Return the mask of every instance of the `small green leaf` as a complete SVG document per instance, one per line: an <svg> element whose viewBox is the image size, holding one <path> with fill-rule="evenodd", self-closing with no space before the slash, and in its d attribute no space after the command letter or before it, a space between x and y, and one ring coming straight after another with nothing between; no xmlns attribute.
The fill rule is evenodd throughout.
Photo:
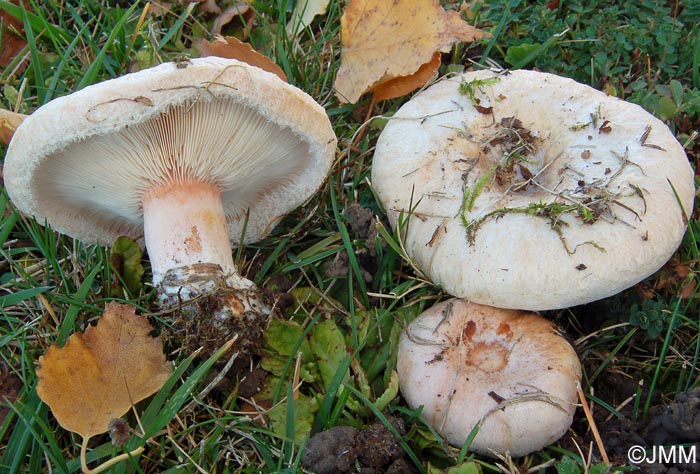
<svg viewBox="0 0 700 474"><path fill-rule="evenodd" d="M328 388L336 373L343 364L343 361L348 357L348 353L343 334L332 320L328 320L318 323L312 330L309 340L310 347L317 364L325 388Z"/></svg>
<svg viewBox="0 0 700 474"><path fill-rule="evenodd" d="M571 458L565 455L560 462L555 465L556 470L558 474L580 474L581 470L577 463Z"/></svg>
<svg viewBox="0 0 700 474"><path fill-rule="evenodd" d="M445 474L481 474L482 472L480 465L475 462L467 462L447 469Z"/></svg>
<svg viewBox="0 0 700 474"><path fill-rule="evenodd" d="M272 318L266 331L264 336L265 342L265 346L278 354L282 356L289 356L295 351L302 351L302 362L308 362L312 360L312 352L307 340L302 341L297 350L297 343L302 336L304 331L300 325L292 321L284 320L276 318Z"/></svg>
<svg viewBox="0 0 700 474"><path fill-rule="evenodd" d="M382 411L386 408L389 404L398 394L399 385L398 382L398 375L396 371L391 371L389 383L383 394L377 398L374 404L377 410Z"/></svg>
<svg viewBox="0 0 700 474"><path fill-rule="evenodd" d="M305 395L297 391L297 398L289 400L278 404L268 411L269 418L273 429L277 434L283 437L287 434L289 426L293 423L292 429L294 434L294 440L300 444L311 431L315 412L318 408L316 401L312 398ZM293 419L288 419L288 413L293 415Z"/></svg>
<svg viewBox="0 0 700 474"><path fill-rule="evenodd" d="M509 64L514 65L519 63L536 51L541 47L541 44L522 43L522 44L516 46L512 46L508 48L506 54L505 59Z"/></svg>
<svg viewBox="0 0 700 474"><path fill-rule="evenodd" d="M683 102L684 92L683 85L678 81L674 79L670 81L670 88L673 100L676 106L679 108L682 106Z"/></svg>
<svg viewBox="0 0 700 474"><path fill-rule="evenodd" d="M142 250L136 242L126 236L120 236L113 244L110 256L110 262L115 271L120 275L124 283L130 291L134 292L140 288L142 279L144 272L144 268L141 263L142 255Z"/></svg>
<svg viewBox="0 0 700 474"><path fill-rule="evenodd" d="M659 100L658 109L658 114L661 119L666 120L670 119L675 115L677 111L677 107L675 102L670 97L666 96L662 96Z"/></svg>

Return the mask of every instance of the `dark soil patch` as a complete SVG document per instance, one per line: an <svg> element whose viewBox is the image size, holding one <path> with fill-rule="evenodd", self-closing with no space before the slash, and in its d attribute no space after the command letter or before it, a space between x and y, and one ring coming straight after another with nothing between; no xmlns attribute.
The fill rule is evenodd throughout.
<svg viewBox="0 0 700 474"><path fill-rule="evenodd" d="M0 360L0 404L0 426L11 411L9 407L4 404L7 402L11 403L16 401L23 386L23 384L20 378L16 376L4 362Z"/></svg>
<svg viewBox="0 0 700 474"><path fill-rule="evenodd" d="M380 422L375 422L360 431L348 426L336 426L313 436L305 448L302 458L302 466L310 472L317 474L345 474L349 473L366 474L392 474L397 473L412 474L417 472L410 462L404 458L404 452L399 440L386 425ZM403 436L406 432L403 420L391 416L387 418L394 429Z"/></svg>

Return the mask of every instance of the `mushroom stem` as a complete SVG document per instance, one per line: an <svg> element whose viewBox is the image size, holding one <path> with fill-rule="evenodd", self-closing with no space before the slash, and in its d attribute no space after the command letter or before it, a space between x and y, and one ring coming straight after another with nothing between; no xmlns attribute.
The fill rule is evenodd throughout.
<svg viewBox="0 0 700 474"><path fill-rule="evenodd" d="M250 281L240 276L234 265L220 191L215 185L199 182L173 183L153 189L143 198L144 227L145 241L152 267L153 279L161 306L165 308L178 308L184 317L172 330L172 336L184 335L183 345L197 347L208 343L215 338L241 336L243 349L255 354L255 346L261 338L262 329L270 309L259 289ZM219 334L203 334L205 325ZM208 320L212 323L204 324Z"/></svg>
<svg viewBox="0 0 700 474"><path fill-rule="evenodd" d="M248 287L252 286L251 282L240 277L233 263L232 254L220 192L216 186L199 182L189 182L172 184L152 189L143 200L144 224L145 241L152 267L154 286L159 287L169 270L202 263L218 264L225 275L229 276L234 285L238 282Z"/></svg>

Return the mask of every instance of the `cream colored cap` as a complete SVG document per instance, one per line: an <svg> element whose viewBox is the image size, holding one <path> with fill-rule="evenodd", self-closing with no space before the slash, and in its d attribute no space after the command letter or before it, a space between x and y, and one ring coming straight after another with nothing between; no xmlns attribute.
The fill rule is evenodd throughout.
<svg viewBox="0 0 700 474"><path fill-rule="evenodd" d="M406 103L387 124L378 141L373 162L372 183L395 228L401 215L406 252L426 275L452 295L499 307L538 310L567 307L611 296L656 272L671 256L681 242L686 226L681 206L691 214L694 196L693 172L684 151L668 128L640 107L560 76L530 71L515 71L503 74L482 71L454 77L435 84Z"/></svg>
<svg viewBox="0 0 700 474"><path fill-rule="evenodd" d="M571 425L577 398L576 382L581 379L581 367L576 353L551 322L535 314L484 306L458 299L452 299L434 306L414 320L402 335L398 349L397 368L401 392L411 409L422 407L422 417L453 445L461 448L477 423L481 422L480 429L469 448L473 451L493 455L491 451L519 456L541 449L559 439Z"/></svg>
<svg viewBox="0 0 700 474"><path fill-rule="evenodd" d="M229 235L235 244L239 242L245 225L245 242L254 241L266 235L285 214L307 200L325 180L334 157L336 139L325 110L303 91L280 80L277 76L236 60L207 57L179 63L168 63L100 83L48 103L29 116L17 130L9 146L4 169L5 184L12 200L21 211L47 221L55 229L87 242L110 244L122 234L139 240L143 233L141 199L152 187L177 182L199 181L215 185L221 191Z"/></svg>

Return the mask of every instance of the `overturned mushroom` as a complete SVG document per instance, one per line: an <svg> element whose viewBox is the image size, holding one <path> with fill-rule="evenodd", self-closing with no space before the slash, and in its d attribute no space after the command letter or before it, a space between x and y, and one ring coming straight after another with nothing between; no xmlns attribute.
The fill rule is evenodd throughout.
<svg viewBox="0 0 700 474"><path fill-rule="evenodd" d="M513 456L521 456L553 443L563 435L571 424L577 401L576 383L581 380L581 367L576 353L551 322L535 314L484 306L459 299L452 299L434 306L416 318L402 335L399 345L397 367L402 394L411 408L422 407L422 416L453 445L462 446L475 428L479 431L470 446L471 450L489 455L508 453Z"/></svg>
<svg viewBox="0 0 700 474"><path fill-rule="evenodd" d="M218 288L222 291L200 312L212 317L222 340L238 332L250 331L250 339L258 338L268 307L252 282L240 276L233 262L230 242L253 242L265 236L286 213L303 203L323 183L332 162L336 138L323 108L304 92L257 68L234 60L206 57L183 64L168 63L91 86L42 106L23 122L14 135L5 160L4 177L10 197L20 210L50 224L55 229L88 243L111 244L120 234L145 241L159 298L167 308ZM206 335L198 343L213 345Z"/></svg>
<svg viewBox="0 0 700 474"><path fill-rule="evenodd" d="M680 144L662 122L636 106L566 78L532 71L517 71L501 74L482 70L443 80L414 97L393 116L379 138L373 160L372 183L394 227L400 226L407 253L427 277L453 295L497 307L538 310L568 307L613 295L651 275L668 260L680 243L687 225L684 213L691 214L694 196L693 172Z"/></svg>

